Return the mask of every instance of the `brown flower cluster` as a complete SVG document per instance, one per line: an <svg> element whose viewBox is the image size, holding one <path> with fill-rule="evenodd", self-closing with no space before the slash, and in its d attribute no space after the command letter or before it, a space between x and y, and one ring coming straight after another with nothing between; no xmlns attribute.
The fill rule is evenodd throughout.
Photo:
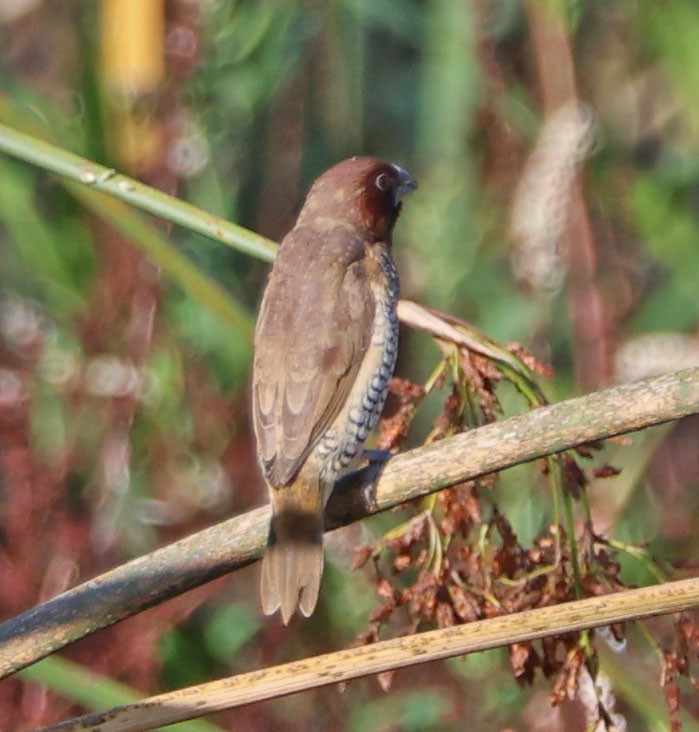
<svg viewBox="0 0 699 732"><path fill-rule="evenodd" d="M699 691L699 680L692 673L691 662L699 657L699 611L681 613L675 618L673 645L672 649L665 648L661 651L663 660L661 676L661 683L670 717L671 728L672 732L680 732L682 728L680 713L680 676L688 679L694 691Z"/></svg>
<svg viewBox="0 0 699 732"><path fill-rule="evenodd" d="M551 524L528 546L523 545L505 512L499 508L490 490L498 480L495 474L439 492L412 504L410 517L371 546L358 547L353 567L363 567L373 558L377 573L376 588L381 604L370 614L368 627L356 638L356 645L372 643L387 635L403 635L541 607L623 589L618 561L604 538L596 535L588 515L575 532L580 534L572 541L571 531L559 521ZM534 384L529 366L543 374L548 371L518 345L507 348L520 368L515 380L495 361L443 343L444 358L438 375L424 387L396 377L391 384L392 406L381 426L380 446L387 450L401 447L420 402L436 387L447 392L426 441L431 442L494 419L503 411L495 388L506 377L528 398L542 399ZM510 666L517 683L531 684L538 669L552 681L551 704L578 698L581 676L595 678L597 663L592 634L573 634L510 646ZM551 482L561 501L577 501L585 509L585 489L589 477L614 476L617 471L607 465L587 472L577 461L592 457L598 445L539 462L541 475ZM613 719L596 695L594 719ZM390 686L392 674L384 674L379 680L384 688ZM614 627L610 632L619 639L624 628Z"/></svg>

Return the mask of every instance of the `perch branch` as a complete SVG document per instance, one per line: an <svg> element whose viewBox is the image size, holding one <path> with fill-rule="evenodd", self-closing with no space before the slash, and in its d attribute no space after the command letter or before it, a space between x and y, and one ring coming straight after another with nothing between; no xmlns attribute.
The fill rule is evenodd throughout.
<svg viewBox="0 0 699 732"><path fill-rule="evenodd" d="M386 463L373 488L373 496L366 506L366 485L350 479L339 484L328 507L331 526L339 526L455 484L579 445L648 427L699 412L699 369L695 368L620 386L531 411L396 456ZM0 677L6 676L93 632L250 563L260 555L266 539L268 508L260 508L212 527L125 564L68 591L0 625Z"/></svg>

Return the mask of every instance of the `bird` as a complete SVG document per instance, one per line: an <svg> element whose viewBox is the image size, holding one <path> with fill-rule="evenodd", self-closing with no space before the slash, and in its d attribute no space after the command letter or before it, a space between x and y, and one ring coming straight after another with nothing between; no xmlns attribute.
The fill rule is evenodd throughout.
<svg viewBox="0 0 699 732"><path fill-rule="evenodd" d="M354 156L331 167L312 184L291 231L283 238L264 291L255 328L252 382L252 414L258 461L267 485L272 511L267 547L262 562L260 589L262 611L270 616L279 609L285 626L297 610L306 618L312 614L317 603L323 568L323 513L336 481L359 466L366 438L380 417L397 358L399 277L391 252L393 228L401 210L403 196L417 187L417 180L401 167L372 157Z"/></svg>

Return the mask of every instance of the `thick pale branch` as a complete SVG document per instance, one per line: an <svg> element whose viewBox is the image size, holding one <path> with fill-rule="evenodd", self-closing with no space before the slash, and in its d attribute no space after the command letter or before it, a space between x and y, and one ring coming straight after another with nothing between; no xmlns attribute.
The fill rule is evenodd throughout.
<svg viewBox="0 0 699 732"><path fill-rule="evenodd" d="M365 500L366 488L356 481L347 481L336 490L329 508L335 526L473 478L581 444L629 432L699 412L699 369L691 369L612 388L523 414L393 457L377 479L370 501ZM6 676L84 636L245 565L260 556L266 536L269 510L261 508L213 527L112 570L0 625L0 675Z"/></svg>
<svg viewBox="0 0 699 732"><path fill-rule="evenodd" d="M42 732L135 732L202 716L206 714L377 673L513 643L572 632L618 622L690 609L699 605L699 580L685 580L547 607L376 643L251 672L153 697L125 707L83 717L46 728Z"/></svg>

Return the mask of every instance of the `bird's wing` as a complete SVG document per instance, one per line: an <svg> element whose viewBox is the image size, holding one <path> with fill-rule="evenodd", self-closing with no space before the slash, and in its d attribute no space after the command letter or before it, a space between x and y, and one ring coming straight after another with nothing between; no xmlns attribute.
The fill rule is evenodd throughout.
<svg viewBox="0 0 699 732"><path fill-rule="evenodd" d="M256 330L253 384L253 418L259 456L268 482L276 488L288 484L294 477L317 441L329 427L344 405L370 343L375 304L370 285L364 270L364 244L350 229L340 228L319 232L309 228L293 229L283 243L269 281L261 307Z"/></svg>

